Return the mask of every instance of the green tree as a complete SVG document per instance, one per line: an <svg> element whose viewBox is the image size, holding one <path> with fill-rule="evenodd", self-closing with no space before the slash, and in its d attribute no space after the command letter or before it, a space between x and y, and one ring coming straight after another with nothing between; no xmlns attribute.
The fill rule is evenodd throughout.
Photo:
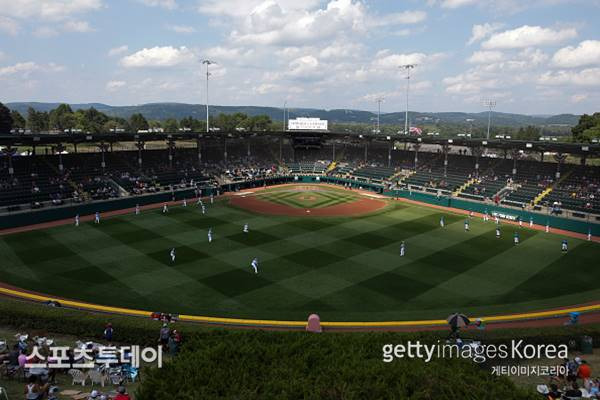
<svg viewBox="0 0 600 400"><path fill-rule="evenodd" d="M137 113L130 116L129 122L132 132L136 133L140 130L147 130L149 127L148 121L146 119L141 113Z"/></svg>
<svg viewBox="0 0 600 400"><path fill-rule="evenodd" d="M11 112L10 111L4 104L0 103L0 134L9 134L13 126L13 120L11 116Z"/></svg>
<svg viewBox="0 0 600 400"><path fill-rule="evenodd" d="M49 116L47 112L39 112L29 106L28 110L27 123L27 127L33 132L37 133L41 132L48 131L49 127Z"/></svg>
<svg viewBox="0 0 600 400"><path fill-rule="evenodd" d="M190 129L194 132L204 132L206 129L206 124L204 120L199 120L190 116L184 118L180 121L179 126L182 128L186 128Z"/></svg>
<svg viewBox="0 0 600 400"><path fill-rule="evenodd" d="M165 120L163 124L163 128L165 132L172 133L173 133L177 132L179 128L179 124L177 120L173 118L168 118L170 119Z"/></svg>
<svg viewBox="0 0 600 400"><path fill-rule="evenodd" d="M88 109L84 111L85 124L86 126L85 131L92 133L102 133L104 124L109 120L108 116L92 107L92 108Z"/></svg>
<svg viewBox="0 0 600 400"><path fill-rule="evenodd" d="M272 124L272 121L270 117L266 115L258 115L253 117L252 117L254 129L252 130L261 131L266 131L270 129Z"/></svg>
<svg viewBox="0 0 600 400"><path fill-rule="evenodd" d="M14 110L11 111L11 116L13 123L13 128L22 129L26 128L26 121L23 117L18 111Z"/></svg>
<svg viewBox="0 0 600 400"><path fill-rule="evenodd" d="M49 125L50 129L54 129L62 132L66 129L70 129L74 127L75 121L71 107L67 104L61 104L55 109L50 111L49 116Z"/></svg>
<svg viewBox="0 0 600 400"><path fill-rule="evenodd" d="M119 128L119 125L117 121L111 119L104 124L102 128L103 132L112 132L117 128Z"/></svg>
<svg viewBox="0 0 600 400"><path fill-rule="evenodd" d="M160 128L162 128L162 123L158 120L150 120L148 123L149 128L155 129Z"/></svg>
<svg viewBox="0 0 600 400"><path fill-rule="evenodd" d="M540 132L540 128L533 126L530 125L525 128L521 127L518 131L516 135L516 139L523 140L538 140L541 136Z"/></svg>
<svg viewBox="0 0 600 400"><path fill-rule="evenodd" d="M577 125L572 128L572 134L575 141L582 141L590 139L590 134L594 132L593 128L600 126L600 112L597 112L592 115L585 114L581 116L579 121ZM590 129L592 129L591 133L583 134Z"/></svg>

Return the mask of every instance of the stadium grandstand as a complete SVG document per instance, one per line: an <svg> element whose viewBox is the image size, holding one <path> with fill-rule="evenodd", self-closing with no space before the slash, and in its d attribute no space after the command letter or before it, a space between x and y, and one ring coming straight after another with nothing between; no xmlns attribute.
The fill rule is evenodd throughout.
<svg viewBox="0 0 600 400"><path fill-rule="evenodd" d="M0 213L9 214L31 209L51 208L190 189L222 187L247 182L270 178L303 175L344 178L355 185L367 184L376 191L410 190L460 198L468 200L566 216L573 218L598 220L600 213L600 168L586 165L586 160L600 156L600 146L536 142L435 139L399 136L358 135L310 132L310 138L300 133L278 132L186 134L28 135L9 135L0 137L1 154ZM566 162L568 154L577 164Z"/></svg>

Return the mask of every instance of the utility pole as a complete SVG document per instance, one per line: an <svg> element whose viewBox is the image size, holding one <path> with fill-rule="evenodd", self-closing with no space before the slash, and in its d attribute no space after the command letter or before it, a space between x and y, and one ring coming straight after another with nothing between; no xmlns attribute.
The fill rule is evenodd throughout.
<svg viewBox="0 0 600 400"><path fill-rule="evenodd" d="M470 119L466 119L466 120L469 124L469 137L473 138L472 137L472 130L474 119L468 118Z"/></svg>
<svg viewBox="0 0 600 400"><path fill-rule="evenodd" d="M285 132L287 130L286 117L287 101L288 100L284 101L283 114L283 131Z"/></svg>
<svg viewBox="0 0 600 400"><path fill-rule="evenodd" d="M488 141L490 138L491 116L492 109L496 107L496 101L491 99L485 99L482 101L484 106L488 108L488 118L487 135L486 137Z"/></svg>
<svg viewBox="0 0 600 400"><path fill-rule="evenodd" d="M409 98L410 76L410 70L415 68L418 64L404 64L406 65L401 65L400 68L405 69L407 74L406 79L407 79L406 92L406 103L405 124L405 128L404 133L408 135L409 127L408 118Z"/></svg>
<svg viewBox="0 0 600 400"><path fill-rule="evenodd" d="M384 98L383 97L379 97L375 100L378 104L377 123L377 134L381 133L380 128L380 120L381 104L384 100Z"/></svg>
<svg viewBox="0 0 600 400"><path fill-rule="evenodd" d="M206 133L209 133L209 75L210 77L209 69L209 65L216 64L215 62L207 59L206 59L201 62L206 65Z"/></svg>

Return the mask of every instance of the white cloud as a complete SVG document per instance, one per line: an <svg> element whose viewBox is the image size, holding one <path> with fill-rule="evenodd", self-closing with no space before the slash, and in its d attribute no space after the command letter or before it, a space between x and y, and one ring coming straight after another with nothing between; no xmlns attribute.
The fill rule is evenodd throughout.
<svg viewBox="0 0 600 400"><path fill-rule="evenodd" d="M121 59L121 64L125 67L131 68L138 67L170 67L192 62L195 57L192 51L184 46L178 48L170 46L166 46L162 47L145 48Z"/></svg>
<svg viewBox="0 0 600 400"><path fill-rule="evenodd" d="M81 33L90 32L94 30L89 24L87 21L68 21L63 25L62 25L64 30L70 32L79 32Z"/></svg>
<svg viewBox="0 0 600 400"><path fill-rule="evenodd" d="M457 94L464 95L481 93L484 90L496 89L500 86L500 82L498 79L489 77L479 71L473 70L451 77L444 78L443 82L446 87L446 92L453 94Z"/></svg>
<svg viewBox="0 0 600 400"><path fill-rule="evenodd" d="M218 46L206 49L204 53L209 57L207 58L215 60L218 62L223 61L227 61L232 62L245 59L253 55L254 51L253 49L246 49L239 47L233 47Z"/></svg>
<svg viewBox="0 0 600 400"><path fill-rule="evenodd" d="M322 75L323 73L322 69L319 68L319 61L313 56L308 55L298 58L290 62L288 75L292 77L299 77L306 78L313 77L316 75Z"/></svg>
<svg viewBox="0 0 600 400"><path fill-rule="evenodd" d="M363 100L369 102L369 103L376 102L378 99L383 98L384 102L389 99L404 99L406 95L406 90L402 88L398 90L388 91L381 91L367 94L367 95L362 96L357 100ZM415 95L422 94L433 86L431 81L426 80L422 81L412 81L411 79L410 88L411 94Z"/></svg>
<svg viewBox="0 0 600 400"><path fill-rule="evenodd" d="M4 67L0 67L0 77L11 75L20 74L22 73L25 76L34 71L40 68L36 63L32 62L24 62L18 63L13 65Z"/></svg>
<svg viewBox="0 0 600 400"><path fill-rule="evenodd" d="M486 64L498 62L504 59L504 55L501 51L476 51L469 57L467 61L474 64Z"/></svg>
<svg viewBox="0 0 600 400"><path fill-rule="evenodd" d="M263 83L263 84L253 87L252 90L256 93L262 95L275 92L280 92L282 88L280 85L269 83Z"/></svg>
<svg viewBox="0 0 600 400"><path fill-rule="evenodd" d="M0 0L0 9L3 15L18 18L37 18L58 21L70 18L74 15L85 13L98 10L102 7L102 0Z"/></svg>
<svg viewBox="0 0 600 400"><path fill-rule="evenodd" d="M265 2L265 0L206 0L199 2L198 11L204 14L219 16L236 17L246 17L258 6ZM278 0L278 3L281 8L289 12L308 10L312 9L322 2L319 0L307 0L303 1L291 0Z"/></svg>
<svg viewBox="0 0 600 400"><path fill-rule="evenodd" d="M440 5L444 8L449 8L453 9L454 8L458 8L466 5L475 4L477 3L477 0L443 0Z"/></svg>
<svg viewBox="0 0 600 400"><path fill-rule="evenodd" d="M563 70L552 72L546 72L539 77L537 82L542 85L553 86L600 86L600 68L590 68L579 71Z"/></svg>
<svg viewBox="0 0 600 400"><path fill-rule="evenodd" d="M573 28L569 28L557 30L535 26L525 25L515 29L493 34L487 41L483 42L482 47L488 49L503 49L524 48L536 46L554 45L577 36L577 31Z"/></svg>
<svg viewBox="0 0 600 400"><path fill-rule="evenodd" d="M0 31L4 32L12 36L14 36L18 34L20 28L18 23L14 20L10 18L0 15Z"/></svg>
<svg viewBox="0 0 600 400"><path fill-rule="evenodd" d="M172 10L177 8L177 4L175 0L138 0L139 2L152 7L160 7L166 9Z"/></svg>
<svg viewBox="0 0 600 400"><path fill-rule="evenodd" d="M40 38L48 38L53 37L58 35L58 30L52 27L48 26L40 26L33 31L33 35Z"/></svg>
<svg viewBox="0 0 600 400"><path fill-rule="evenodd" d="M231 28L229 39L238 45L261 46L304 46L335 39L358 33L365 33L370 29L389 27L406 24L416 24L426 19L427 14L423 11L407 11L378 15L371 12L361 0L330 0L321 6L320 1L310 1L272 0L254 1L224 0L222 1L204 1L199 7L199 11L205 14L228 17Z"/></svg>
<svg viewBox="0 0 600 400"><path fill-rule="evenodd" d="M575 94L570 97L570 101L575 104L580 103L588 99L589 96L586 94Z"/></svg>
<svg viewBox="0 0 600 400"><path fill-rule="evenodd" d="M319 58L324 59L333 59L338 60L346 58L353 58L360 54L362 50L362 45L357 43L349 42L334 42L321 49L319 52Z"/></svg>
<svg viewBox="0 0 600 400"><path fill-rule="evenodd" d="M128 47L127 45L124 45L113 48L111 48L108 52L108 56L112 57L115 56L122 54L128 51Z"/></svg>
<svg viewBox="0 0 600 400"><path fill-rule="evenodd" d="M126 82L125 81L117 80L112 80L106 83L106 90L110 92L113 92L125 86L126 84Z"/></svg>
<svg viewBox="0 0 600 400"><path fill-rule="evenodd" d="M48 65L43 68L47 71L56 72L61 72L65 70L66 68L62 65L57 64L53 62L48 63L50 64L46 64Z"/></svg>
<svg viewBox="0 0 600 400"><path fill-rule="evenodd" d="M552 60L554 65L564 68L580 67L590 65L600 65L600 41L596 40L584 40L576 47L570 46L562 48L555 53Z"/></svg>
<svg viewBox="0 0 600 400"><path fill-rule="evenodd" d="M416 24L422 22L426 19L427 15L424 11L406 11L402 12L386 14L382 15L372 16L368 22L369 26L375 27L380 26L400 25L407 24Z"/></svg>
<svg viewBox="0 0 600 400"><path fill-rule="evenodd" d="M488 23L484 23L486 24L474 25L472 28L472 34L468 42L468 45L472 45L474 43L482 40L502 28L503 24L497 23L492 24Z"/></svg>
<svg viewBox="0 0 600 400"><path fill-rule="evenodd" d="M411 64L416 64L422 66L429 65L438 61L444 57L444 53L437 53L431 54L419 53L397 54L390 54L390 51L386 49L378 52L375 56L375 60L373 61L372 66L377 69L381 69L385 70L396 69L402 65Z"/></svg>
<svg viewBox="0 0 600 400"><path fill-rule="evenodd" d="M268 0L253 9L231 33L230 37L235 42L248 45L304 45L330 39L348 32L365 32L367 23L365 17L365 9L362 3L351 0L334 0L328 3L325 8L312 11L302 10L295 10L290 12L274 1Z"/></svg>
<svg viewBox="0 0 600 400"><path fill-rule="evenodd" d="M166 28L174 32L182 34L189 34L197 32L195 28L191 26L179 25L170 25Z"/></svg>

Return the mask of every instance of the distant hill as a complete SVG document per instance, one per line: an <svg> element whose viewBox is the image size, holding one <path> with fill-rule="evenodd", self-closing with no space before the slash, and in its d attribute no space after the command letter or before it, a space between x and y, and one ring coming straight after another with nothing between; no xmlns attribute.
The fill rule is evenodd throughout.
<svg viewBox="0 0 600 400"><path fill-rule="evenodd" d="M136 113L141 113L148 119L163 120L170 118L179 119L190 116L200 119L205 117L205 105L197 104L173 103L155 103L127 106L112 106L100 103L87 103L85 104L70 104L73 109L86 109L93 107L107 115L127 118ZM303 117L316 117L327 120L333 123L372 123L376 118L376 113L367 111L344 109L334 109L330 110L303 108L291 108L289 112L290 118ZM530 125L560 125L573 126L577 124L579 116L571 114L563 114L551 116L536 115L538 116L493 112L492 117L494 126L501 126L516 127ZM415 125L439 123L467 124L467 119L473 119L473 125L486 125L488 116L487 112L475 113L451 112L430 113L426 112L410 112L409 119ZM268 115L271 119L281 121L283 117L283 109L274 107L248 106L211 106L209 110L211 114L244 112L249 115ZM5 104L8 108L18 111L25 116L30 106L38 111L48 111L57 107L61 103L19 102ZM394 112L381 114L380 119L381 124L404 124L405 112Z"/></svg>

